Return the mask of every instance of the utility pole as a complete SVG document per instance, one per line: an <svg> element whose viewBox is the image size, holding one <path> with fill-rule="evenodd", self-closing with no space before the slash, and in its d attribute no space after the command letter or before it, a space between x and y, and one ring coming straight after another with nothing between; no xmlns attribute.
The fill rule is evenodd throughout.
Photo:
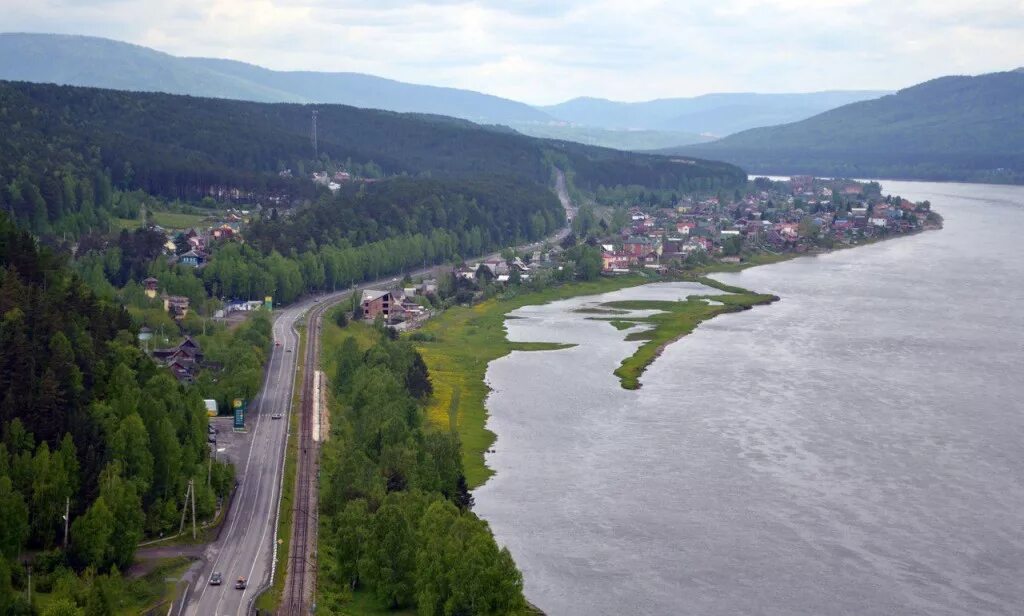
<svg viewBox="0 0 1024 616"><path fill-rule="evenodd" d="M193 539L196 539L196 524L194 480L190 479L188 483L182 513L181 521L179 527L179 535L183 532L185 520L189 506L189 500L191 499L192 522L193 532Z"/></svg>
<svg viewBox="0 0 1024 616"><path fill-rule="evenodd" d="M183 507L181 519L179 527L179 535L183 532L185 520L187 513L189 498L191 493L192 485L191 479L187 485L187 486Z"/></svg>

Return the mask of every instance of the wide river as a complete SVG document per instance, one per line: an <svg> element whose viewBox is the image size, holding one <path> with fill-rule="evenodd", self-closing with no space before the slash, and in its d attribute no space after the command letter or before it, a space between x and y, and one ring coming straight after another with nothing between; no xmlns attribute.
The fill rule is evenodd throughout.
<svg viewBox="0 0 1024 616"><path fill-rule="evenodd" d="M496 451L487 458L497 475L475 493L477 508L523 569L527 597L550 616L651 614L902 615L1024 614L1024 187L884 181L885 192L930 202L946 217L944 230L715 277L719 280L783 298L772 305L713 319L667 349L642 377L640 391L623 391L611 371L637 346L621 332L574 309L610 299L684 297L696 285L664 284L520 309L506 325L512 340L572 342L579 346L552 352L514 352L488 368L490 428L497 433Z"/></svg>

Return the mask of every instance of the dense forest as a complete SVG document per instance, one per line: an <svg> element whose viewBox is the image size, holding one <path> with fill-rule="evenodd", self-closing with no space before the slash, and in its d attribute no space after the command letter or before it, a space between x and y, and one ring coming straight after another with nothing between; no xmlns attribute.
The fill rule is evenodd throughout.
<svg viewBox="0 0 1024 616"><path fill-rule="evenodd" d="M141 191L168 199L198 200L209 195L250 202L310 199L326 189L308 180L312 171L350 163L372 166L386 176L402 175L474 179L498 175L544 186L549 183L551 158L574 170L579 188L635 184L658 188L734 185L746 179L741 170L730 165L696 160L678 161L659 156L635 154L565 142L541 140L449 118L369 110L337 105L270 104L0 81L0 209L10 211L19 224L39 234L84 232L115 204L113 189ZM317 149L311 145L312 110L317 112Z"/></svg>
<svg viewBox="0 0 1024 616"><path fill-rule="evenodd" d="M665 153L711 156L740 164L753 173L801 173L840 177L881 177L937 180L1024 183L1024 72L1016 71L973 76L942 77L874 100L853 103L792 124L747 130L709 144L686 146Z"/></svg>
<svg viewBox="0 0 1024 616"><path fill-rule="evenodd" d="M398 178L393 180L343 188L335 198L322 200L317 206L305 209L290 217L267 216L248 230L248 237L265 252L275 249L284 252L308 246L310 242L318 246L333 245L345 242L355 246L398 236L428 234L437 229L451 230L480 236L477 240L465 239L458 243L471 254L519 241L540 239L560 228L565 222L563 209L552 192L539 185L499 176L464 180L445 180Z"/></svg>
<svg viewBox="0 0 1024 616"><path fill-rule="evenodd" d="M389 608L415 607L419 615L463 614L500 615L515 613L524 607L522 579L508 551L497 546L487 524L471 513L472 501L462 471L458 435L425 427L422 404L433 391L424 361L409 342L394 340L381 328L369 348L361 348L355 337L348 337L337 350L332 386L338 404L332 413L331 438L325 444L322 455L320 592L326 609L335 614L354 590L372 593L380 604Z"/></svg>
<svg viewBox="0 0 1024 616"><path fill-rule="evenodd" d="M26 549L37 551L36 589L47 589L50 579L68 571L104 572L129 565L140 538L177 530L186 482L195 478L197 511L201 517L213 514L217 496L225 494L233 483L233 471L225 465L213 465L208 485L207 417L199 390L185 388L137 349L136 332L126 310L97 298L53 253L38 247L29 233L17 229L5 213L0 215L0 499L0 613L18 613L22 595L14 596L12 585L24 584L24 572L18 557ZM70 509L69 533L65 537L64 506Z"/></svg>

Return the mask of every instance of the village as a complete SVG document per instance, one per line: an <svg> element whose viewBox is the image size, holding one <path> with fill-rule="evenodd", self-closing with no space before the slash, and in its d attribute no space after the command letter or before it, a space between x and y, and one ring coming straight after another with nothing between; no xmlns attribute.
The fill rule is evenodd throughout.
<svg viewBox="0 0 1024 616"><path fill-rule="evenodd" d="M508 249L498 256L460 263L447 270L433 270L428 276L397 278L360 290L352 303L352 318L381 323L402 330L415 329L438 310L450 305L469 303L521 286L532 289L580 278L586 256L600 259L593 274L613 277L639 271L652 275L683 271L717 262L740 264L758 256L814 253L942 226L942 219L927 202L913 203L900 197L882 196L879 184L798 176L784 182L756 177L743 193L683 196L670 207L636 203L615 204L629 214L619 228L610 228L604 220L580 237L573 233L557 244L547 243L519 251ZM219 243L240 240L250 212L231 209L205 229L165 230L165 255L168 263L201 270ZM188 338L184 347L159 350L152 355L182 381L191 382L203 360ZM165 312L179 323L189 314L189 298L161 291L158 279L150 277L142 281L146 296L161 301ZM226 299L211 316L221 322L241 321L251 311L273 308L273 299ZM347 181L351 178L339 176L330 180Z"/></svg>
<svg viewBox="0 0 1024 616"><path fill-rule="evenodd" d="M928 203L914 203L898 197L882 197L879 184L840 180L824 180L806 176L796 176L787 181L773 181L767 178L757 178L751 184L753 188L744 197L737 192L734 199L726 199L721 195L701 199L684 197L672 208L630 207L628 224L619 234L602 243L603 272L614 274L624 273L636 268L664 269L715 260L727 263L739 263L757 253L803 253L853 245L897 234L904 234L941 226L941 218L932 212Z"/></svg>

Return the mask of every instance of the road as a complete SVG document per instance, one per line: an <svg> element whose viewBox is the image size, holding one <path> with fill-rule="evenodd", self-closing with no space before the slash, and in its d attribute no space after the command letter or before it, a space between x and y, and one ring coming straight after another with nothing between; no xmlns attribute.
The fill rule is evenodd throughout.
<svg viewBox="0 0 1024 616"><path fill-rule="evenodd" d="M262 391L250 404L246 422L249 433L249 447L239 453L245 457L235 461L239 484L238 493L224 523L225 527L219 539L207 546L201 566L189 573L188 586L183 598L174 608L175 613L203 616L244 615L256 593L270 578L276 529L284 450L298 357L298 337L294 325L315 302L311 298L279 311L273 323L273 337L282 344L273 348L269 359ZM223 573L224 585L211 587L207 582L214 571ZM240 576L248 579L248 588L236 591L234 583ZM286 418L279 420L270 419L274 413L282 413Z"/></svg>
<svg viewBox="0 0 1024 616"><path fill-rule="evenodd" d="M224 522L225 526L218 539L206 547L201 561L184 576L187 588L168 613L202 616L240 616L247 613L257 594L271 581L271 569L275 567L274 551L286 441L299 353L296 323L314 306L342 301L354 291L376 287L397 285L399 278L387 278L362 285L352 290L338 291L306 299L275 313L272 337L281 344L272 348L261 393L250 403L246 423L248 431L248 446L240 448L235 464L239 483L238 492ZM313 496L300 495L300 501L315 500L316 485L309 476L315 473L315 464L307 459L298 469L304 477L297 477L297 485L312 485ZM576 212L567 194L564 175L558 171L555 189L570 221ZM437 275L448 267L440 265L409 272L412 277ZM288 588L289 597L309 595L305 580L300 580L298 592ZM221 586L209 586L208 581L214 572L220 572L225 580ZM278 556L274 576L283 575L286 555ZM306 357L317 357L319 335L313 335L308 342L315 346ZM547 241L560 241L570 232L566 226ZM247 578L247 588L237 591L233 584L240 577ZM518 248L524 252L543 247L543 241ZM284 419L271 420L274 413L283 413ZM315 546L302 546L303 553L308 554ZM499 252L480 259L499 258ZM296 511L296 516L309 514Z"/></svg>

